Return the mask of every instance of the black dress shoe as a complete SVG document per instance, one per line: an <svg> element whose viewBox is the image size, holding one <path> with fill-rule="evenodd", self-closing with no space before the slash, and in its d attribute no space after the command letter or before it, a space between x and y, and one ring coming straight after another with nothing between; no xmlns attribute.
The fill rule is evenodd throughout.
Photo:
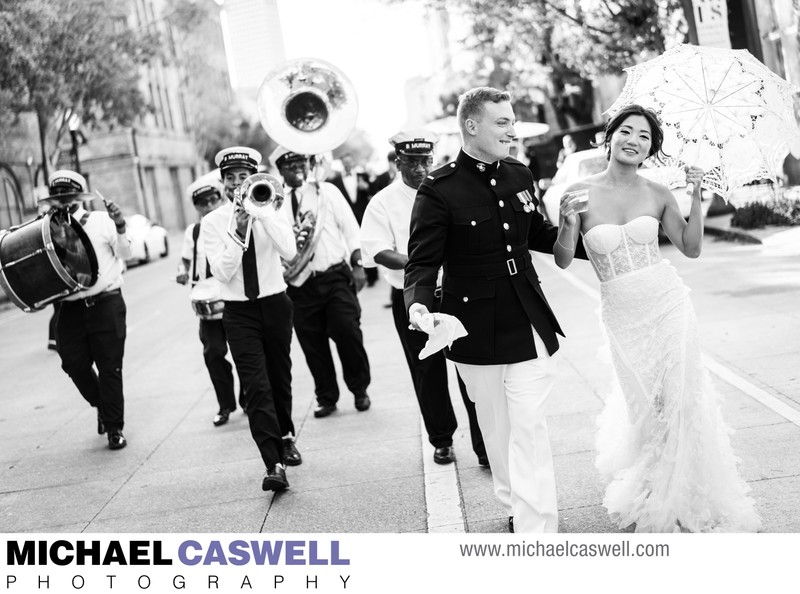
<svg viewBox="0 0 800 594"><path fill-rule="evenodd" d="M268 470L262 481L262 490L267 491L280 491L289 487L288 481L286 478L285 468L283 464L276 464L273 468Z"/></svg>
<svg viewBox="0 0 800 594"><path fill-rule="evenodd" d="M115 450L124 448L127 444L127 441L120 429L110 429L108 432L108 445L109 449Z"/></svg>
<svg viewBox="0 0 800 594"><path fill-rule="evenodd" d="M106 428L100 412L98 410L97 417L97 431L98 435L102 435L102 434L106 433Z"/></svg>
<svg viewBox="0 0 800 594"><path fill-rule="evenodd" d="M302 457L295 445L294 440L292 437L287 437L282 439L283 445L283 457L282 455L283 463L287 466L299 466L302 462Z"/></svg>
<svg viewBox="0 0 800 594"><path fill-rule="evenodd" d="M488 456L485 454L481 455L478 455L478 464L483 467L490 467Z"/></svg>
<svg viewBox="0 0 800 594"><path fill-rule="evenodd" d="M369 409L371 405L370 397L365 393L361 395L355 397L355 408L359 411L365 411Z"/></svg>
<svg viewBox="0 0 800 594"><path fill-rule="evenodd" d="M231 411L227 409L220 409L218 413L214 416L213 421L214 426L219 426L223 425L228 422Z"/></svg>
<svg viewBox="0 0 800 594"><path fill-rule="evenodd" d="M448 464L453 463L455 459L454 452L452 446L446 446L444 447L435 448L434 454L433 458L435 463L440 464Z"/></svg>
<svg viewBox="0 0 800 594"><path fill-rule="evenodd" d="M508 521L508 525L509 531L510 533L514 533L514 518L513 516L509 516Z"/></svg>
<svg viewBox="0 0 800 594"><path fill-rule="evenodd" d="M328 416L334 412L337 408L335 404L331 405L325 404L321 404L314 410L314 418L323 418Z"/></svg>

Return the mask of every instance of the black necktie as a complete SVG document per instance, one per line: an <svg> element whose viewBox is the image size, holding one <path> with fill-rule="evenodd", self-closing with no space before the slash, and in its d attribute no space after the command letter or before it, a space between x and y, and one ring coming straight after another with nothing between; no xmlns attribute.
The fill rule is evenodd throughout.
<svg viewBox="0 0 800 594"><path fill-rule="evenodd" d="M296 221L298 212L299 206L296 189L293 188L291 191L291 200L293 215Z"/></svg>
<svg viewBox="0 0 800 594"><path fill-rule="evenodd" d="M254 233L251 232L248 248L244 251L242 259L242 265L245 294L249 301L253 301L257 299L259 295L258 271L256 259L256 252L254 244Z"/></svg>

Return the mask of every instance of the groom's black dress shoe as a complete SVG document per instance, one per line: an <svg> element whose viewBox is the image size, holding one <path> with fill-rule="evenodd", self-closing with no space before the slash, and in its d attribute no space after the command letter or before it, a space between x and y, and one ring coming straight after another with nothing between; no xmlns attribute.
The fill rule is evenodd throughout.
<svg viewBox="0 0 800 594"><path fill-rule="evenodd" d="M514 533L514 518L513 516L509 516L508 521L508 525L509 531L510 533Z"/></svg>
<svg viewBox="0 0 800 594"><path fill-rule="evenodd" d="M454 452L452 446L446 446L444 447L435 448L434 454L433 458L435 463L440 464L448 464L453 463L455 459Z"/></svg>

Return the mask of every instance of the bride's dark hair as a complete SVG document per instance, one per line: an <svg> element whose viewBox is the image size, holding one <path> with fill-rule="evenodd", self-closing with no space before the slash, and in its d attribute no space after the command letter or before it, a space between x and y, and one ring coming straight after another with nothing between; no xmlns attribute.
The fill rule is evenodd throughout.
<svg viewBox="0 0 800 594"><path fill-rule="evenodd" d="M603 146L608 160L610 157L610 139L613 134L629 116L636 115L642 116L648 121L651 131L651 145L648 157L654 156L657 161L662 162L664 157L668 156L662 150L662 145L664 137L660 122L656 113L652 109L636 104L631 104L625 106L609 119L604 130L602 142L591 144L596 147Z"/></svg>

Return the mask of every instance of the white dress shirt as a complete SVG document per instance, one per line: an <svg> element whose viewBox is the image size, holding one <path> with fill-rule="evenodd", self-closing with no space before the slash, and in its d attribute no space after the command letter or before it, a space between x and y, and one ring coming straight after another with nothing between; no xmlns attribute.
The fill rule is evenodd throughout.
<svg viewBox="0 0 800 594"><path fill-rule="evenodd" d="M403 182L399 174L392 183L377 193L368 203L361 225L361 242L363 265L368 266L375 266L374 256L385 250L391 250L407 256L411 213L417 191ZM404 270L393 270L381 267L384 277L393 288L402 289L404 285Z"/></svg>
<svg viewBox="0 0 800 594"><path fill-rule="evenodd" d="M243 250L228 234L230 216L234 206L229 202L203 217L199 241L208 259L212 273L221 283L221 299L231 301L246 301L242 263ZM254 219L252 223L252 233L255 241L259 286L259 298L280 293L286 289L286 284L283 279L283 269L280 258L291 259L297 254L294 234L287 220L278 213L272 212L262 219Z"/></svg>
<svg viewBox="0 0 800 594"><path fill-rule="evenodd" d="M194 265L194 260L195 250L193 232L195 224L187 227L184 235L184 239L181 251L181 258L190 262L188 271L190 285L193 286L195 282L192 276ZM202 242L198 235L196 250L197 263L196 267L197 281L206 279L206 260ZM196 225L200 225L199 221Z"/></svg>
<svg viewBox="0 0 800 594"><path fill-rule="evenodd" d="M65 298L66 301L73 301L120 288L123 284L124 261L131 257L131 245L126 233L118 234L113 219L104 211L92 211L83 227L89 238L97 258L98 270L97 282L90 288L73 294ZM71 215L75 220L79 221L87 211L81 207Z"/></svg>
<svg viewBox="0 0 800 594"><path fill-rule="evenodd" d="M342 172L342 178L343 184L348 194L351 203L355 203L357 199L358 179L357 173L353 169L349 174Z"/></svg>
<svg viewBox="0 0 800 594"><path fill-rule="evenodd" d="M350 256L355 250L360 249L359 228L356 218L342 193L332 184L323 181L321 188L326 205L326 213L321 230L318 225L314 232L320 234L313 256L307 267L313 272L321 272L341 262L350 263ZM315 185L306 183L296 190L300 213L308 211L318 213L319 198ZM281 212L285 215L285 220L294 221L291 203L291 187L285 186L286 195ZM301 275L290 284L298 286L306 279Z"/></svg>

